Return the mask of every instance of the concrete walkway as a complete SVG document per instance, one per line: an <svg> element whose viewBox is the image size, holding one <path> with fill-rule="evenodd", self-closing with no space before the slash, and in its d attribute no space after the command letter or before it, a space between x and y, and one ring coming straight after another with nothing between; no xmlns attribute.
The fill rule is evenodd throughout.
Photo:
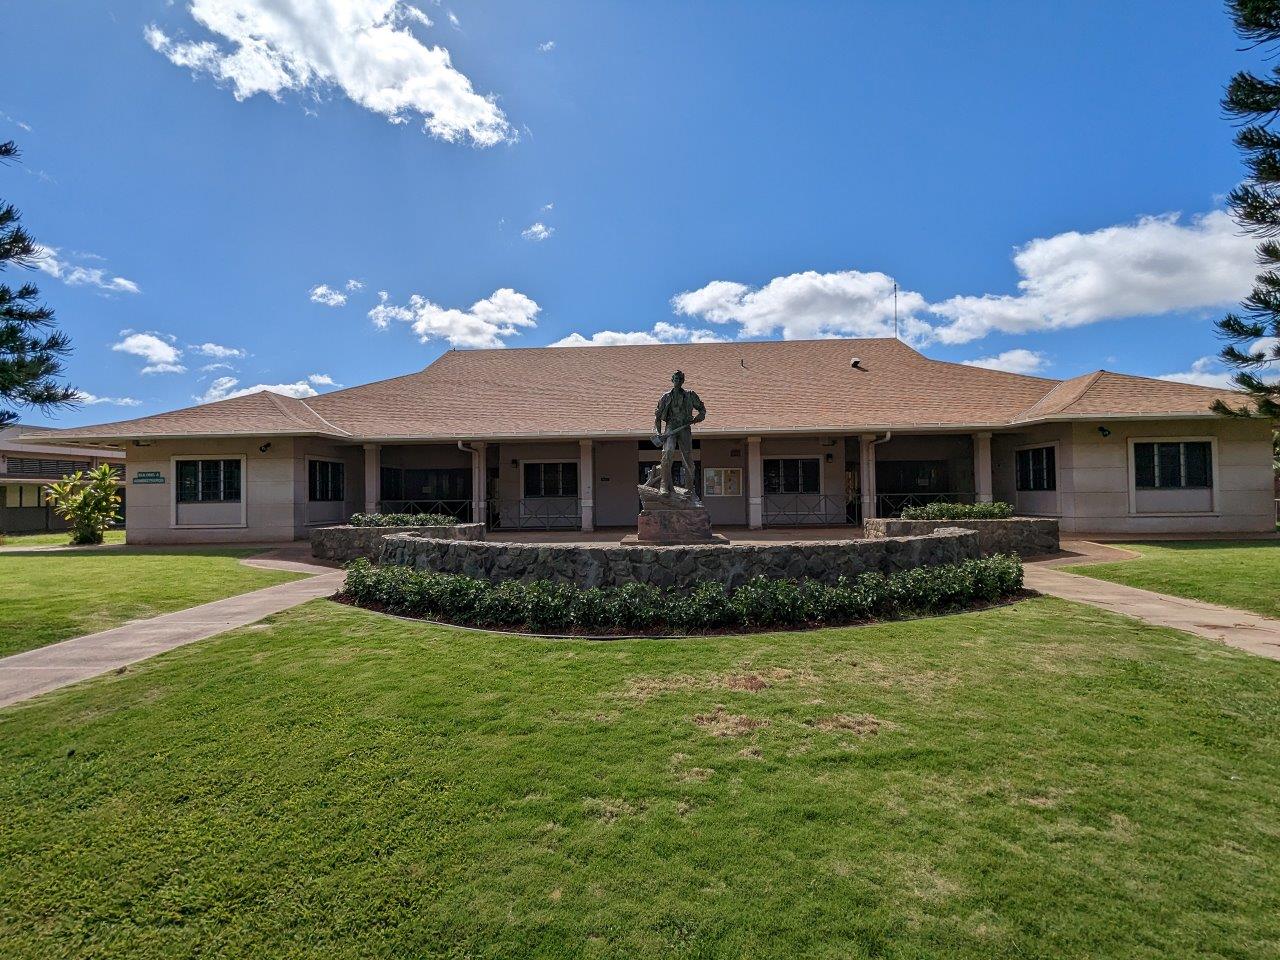
<svg viewBox="0 0 1280 960"><path fill-rule="evenodd" d="M1089 605L1134 618L1153 625L1172 628L1217 641L1260 656L1280 660L1280 621L1237 609L1159 593L1070 573L1054 568L1066 564L1135 559L1139 554L1101 544L1078 541L1063 541L1063 554L1027 563L1024 568L1025 586L1045 594Z"/></svg>
<svg viewBox="0 0 1280 960"><path fill-rule="evenodd" d="M343 571L309 562L298 549L286 548L242 560L248 566L310 574L307 578L285 583L37 648L0 659L0 708L138 662L167 651L252 623L315 598L331 595L339 589L345 576Z"/></svg>

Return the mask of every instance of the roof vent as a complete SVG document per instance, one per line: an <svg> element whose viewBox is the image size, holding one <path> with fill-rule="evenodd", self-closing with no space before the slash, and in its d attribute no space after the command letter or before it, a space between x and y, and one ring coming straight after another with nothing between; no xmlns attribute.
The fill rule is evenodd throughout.
<svg viewBox="0 0 1280 960"><path fill-rule="evenodd" d="M852 369L861 370L865 372L865 368L862 367L860 358L855 357L851 359L851 365L850 363Z"/></svg>

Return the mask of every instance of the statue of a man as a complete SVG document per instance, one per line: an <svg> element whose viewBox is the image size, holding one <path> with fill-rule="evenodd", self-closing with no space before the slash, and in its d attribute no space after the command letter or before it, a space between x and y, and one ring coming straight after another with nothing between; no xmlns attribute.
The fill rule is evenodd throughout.
<svg viewBox="0 0 1280 960"><path fill-rule="evenodd" d="M678 370L672 376L673 387L659 399L655 413L655 443L660 443L662 448L661 465L661 490L664 495L671 495L673 487L672 469L675 451L679 449L684 465L684 471L694 503L701 504L700 489L694 459L691 432L692 425L703 421L706 416L706 407L695 392L683 389L684 374Z"/></svg>

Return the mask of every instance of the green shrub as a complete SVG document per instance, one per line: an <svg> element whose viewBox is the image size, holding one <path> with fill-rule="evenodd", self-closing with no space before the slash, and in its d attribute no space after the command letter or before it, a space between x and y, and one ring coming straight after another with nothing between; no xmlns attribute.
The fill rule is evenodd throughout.
<svg viewBox="0 0 1280 960"><path fill-rule="evenodd" d="M49 485L45 498L60 517L68 522L71 528L71 544L102 544L104 532L122 518L117 513L120 502L118 475L110 465L103 464L88 471L78 471Z"/></svg>
<svg viewBox="0 0 1280 960"><path fill-rule="evenodd" d="M998 501L990 503L977 503L971 504L936 502L921 506L903 508L901 515L903 520L959 520L1004 519L1011 517L1013 513L1013 507L1007 503Z"/></svg>
<svg viewBox="0 0 1280 960"><path fill-rule="evenodd" d="M462 522L457 518L449 515L437 513L404 513L378 514L356 513L348 521L350 525L361 527L388 527L456 525Z"/></svg>
<svg viewBox="0 0 1280 960"><path fill-rule="evenodd" d="M888 576L872 572L827 585L813 580L779 580L757 577L731 591L716 582L704 582L689 590L664 589L636 582L617 587L587 588L547 581L495 583L467 576L420 571L404 566L379 567L362 558L349 565L344 593L356 604L395 613L460 624L548 633L701 633L710 631L834 625L952 611L1009 597L1022 587L1022 564L1016 556L1002 555L904 571Z"/></svg>

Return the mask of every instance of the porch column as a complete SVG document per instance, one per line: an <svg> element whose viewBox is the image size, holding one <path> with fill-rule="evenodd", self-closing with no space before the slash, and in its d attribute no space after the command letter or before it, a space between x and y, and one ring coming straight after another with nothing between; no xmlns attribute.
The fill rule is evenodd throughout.
<svg viewBox="0 0 1280 960"><path fill-rule="evenodd" d="M364 513L377 513L380 496L380 458L381 444L364 444Z"/></svg>
<svg viewBox="0 0 1280 960"><path fill-rule="evenodd" d="M863 519L875 518L877 499L876 492L875 447L873 443L877 436L873 433L859 435L860 493Z"/></svg>
<svg viewBox="0 0 1280 960"><path fill-rule="evenodd" d="M470 445L472 450L472 522L486 523L487 501L487 459L486 454L487 446L486 442L475 442Z"/></svg>
<svg viewBox="0 0 1280 960"><path fill-rule="evenodd" d="M750 435L747 439L747 482L748 528L760 530L763 526L763 476L761 446L761 437Z"/></svg>
<svg viewBox="0 0 1280 960"><path fill-rule="evenodd" d="M582 532L592 532L594 528L594 500L593 496L594 478L593 440L583 439L579 441L580 450L579 457L579 485L581 528Z"/></svg>
<svg viewBox="0 0 1280 960"><path fill-rule="evenodd" d="M993 501L993 487L991 446L992 432L980 432L973 434L973 446L976 501L980 503L989 503Z"/></svg>

